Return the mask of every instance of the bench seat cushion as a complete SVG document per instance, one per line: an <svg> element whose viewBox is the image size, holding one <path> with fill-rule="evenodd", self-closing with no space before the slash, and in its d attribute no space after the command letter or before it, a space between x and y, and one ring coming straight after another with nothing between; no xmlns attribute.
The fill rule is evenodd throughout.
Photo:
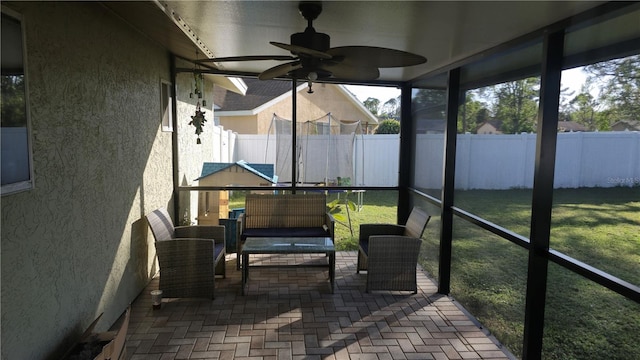
<svg viewBox="0 0 640 360"><path fill-rule="evenodd" d="M222 255L224 258L225 250L225 243L223 242L219 242L221 243L215 243L214 250L214 261L220 257Z"/></svg>
<svg viewBox="0 0 640 360"><path fill-rule="evenodd" d="M330 237L330 233L322 227L293 227L289 228L248 228L244 230L241 236L242 240L243 241L250 237Z"/></svg>
<svg viewBox="0 0 640 360"><path fill-rule="evenodd" d="M368 238L366 239L360 239L359 242L359 246L365 256L368 256L368 252L369 240Z"/></svg>

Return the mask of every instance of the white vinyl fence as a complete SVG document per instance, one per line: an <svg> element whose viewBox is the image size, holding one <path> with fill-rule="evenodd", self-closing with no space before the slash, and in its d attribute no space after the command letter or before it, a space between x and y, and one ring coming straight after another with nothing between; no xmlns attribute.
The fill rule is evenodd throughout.
<svg viewBox="0 0 640 360"><path fill-rule="evenodd" d="M555 188L640 186L640 132L577 132L558 134L555 182ZM460 134L457 140L456 189L504 189L532 187L535 164L536 134L501 135ZM366 135L356 138L354 158L357 170L352 184L371 186L397 186L399 155L399 135ZM414 168L418 188L441 188L444 138L443 134L418 135L416 150L421 160ZM275 137L271 136L267 147L267 135L248 135L236 134L235 143L231 143L232 137L228 137L229 147L234 152L231 161L245 160L250 163L275 163Z"/></svg>
<svg viewBox="0 0 640 360"><path fill-rule="evenodd" d="M399 155L399 135L365 135L361 137L356 135L354 147L354 171L352 185L383 186L397 186ZM244 160L249 163L268 163L275 164L277 147L275 136L238 134L236 140L234 161ZM319 161L319 167L325 168L324 161Z"/></svg>
<svg viewBox="0 0 640 360"><path fill-rule="evenodd" d="M211 161L209 162L215 162L226 163L235 162L233 154L234 154L237 143L236 139L238 134L229 130L224 130L224 128L220 126L212 126L213 131L212 140L214 144L218 144L218 146L214 148Z"/></svg>

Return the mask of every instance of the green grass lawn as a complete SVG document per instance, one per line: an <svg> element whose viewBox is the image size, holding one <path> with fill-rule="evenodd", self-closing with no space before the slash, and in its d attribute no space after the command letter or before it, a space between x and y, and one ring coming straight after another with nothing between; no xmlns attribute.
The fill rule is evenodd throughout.
<svg viewBox="0 0 640 360"><path fill-rule="evenodd" d="M624 298L554 264L550 264L545 319L544 359L640 359L640 305ZM455 217L452 272L452 295L462 304L518 358L522 352L522 344L527 261L528 255L526 250ZM588 264L597 267L633 284L640 285L640 189L635 188L585 189L564 189L555 191L552 219L551 247ZM456 206L529 238L529 225L531 213L531 190L507 190L503 191L458 191L455 195ZM347 223L336 224L336 247L340 250L356 250L358 231L360 223L396 223L396 191L367 191L364 196L364 208L360 211L350 211L352 235ZM437 209L425 205L433 216L425 233L425 242L420 257L420 263L432 276L437 277L438 257L439 219ZM231 198L230 208L243 207L244 195ZM349 198L355 201L355 195L351 194ZM344 205L341 213L346 214Z"/></svg>
<svg viewBox="0 0 640 360"><path fill-rule="evenodd" d="M640 305L624 298L555 264L550 264L545 318L544 359L640 359ZM640 284L640 188L613 188L609 189L571 189L555 191L552 218L551 247L588 264L597 267L633 284ZM452 274L452 294L486 327L517 356L521 354L527 262L527 251L457 218L454 222L454 236ZM531 195L529 190L510 190L506 191L469 191L456 193L456 206L481 216L499 225L528 237Z"/></svg>

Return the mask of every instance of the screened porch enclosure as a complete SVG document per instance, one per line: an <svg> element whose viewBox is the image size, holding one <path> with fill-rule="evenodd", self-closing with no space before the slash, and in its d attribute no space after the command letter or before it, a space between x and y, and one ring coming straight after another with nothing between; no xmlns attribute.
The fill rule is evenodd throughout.
<svg viewBox="0 0 640 360"><path fill-rule="evenodd" d="M598 304L613 303L623 316L611 315L611 323L618 324L631 319L626 325L640 332L638 279L632 276L634 265L621 272L606 264L611 258L597 258L598 249L585 253L571 248L589 242L588 237L571 244L561 233L562 222L551 215L568 206L560 201L566 193L563 188L587 188L599 182L608 188L624 179L626 187L637 187L636 177L640 164L633 151L624 151L616 156L631 171L621 175L616 169L598 176L591 170L574 170L606 166L607 160L584 156L594 149L588 144L576 151L575 138L588 139L599 136L594 132L563 134L559 123L568 105L562 103L570 96L560 87L564 71L619 59L635 59L639 53L640 30L635 22L640 14L636 4L623 9L603 7L601 12L591 12L530 34L495 49L398 85L402 90L401 124L398 147L398 183L391 186L369 186L370 176L361 181L352 166L350 183L336 181L342 169L332 175L323 165L329 158L324 147L309 153L301 119L296 124L298 136L294 138L289 122L281 127L284 137L282 150L271 142L283 161L273 160L283 176L278 180L286 184L282 190L301 191L312 185L319 190L397 190L397 218L401 223L414 205L428 208L438 215L438 228L429 233L423 251L428 251L422 266L437 280L439 292L453 296L492 331L515 356L526 359L553 358L555 347L580 358L594 345L609 356L621 358L640 351L624 337L610 339L597 330L600 326L614 333L622 332L621 327L604 325L596 321L585 325L559 322L555 317L562 308L557 301L569 295L563 290L574 287ZM495 109L506 120L499 134L490 157L471 151L482 135L473 133L481 123L473 112L478 103L493 100L478 98L490 91L497 93L511 84L531 85L529 113L511 114L505 109ZM502 201L505 210L517 205L516 222L489 215L478 201ZM618 247L629 249L630 264L638 258L639 246L634 236L622 235ZM471 264L492 267L479 282L462 270ZM577 331L589 334L589 340L560 346L562 339ZM504 187L500 191L488 192L478 197L471 179L486 187ZM495 297L480 295L488 292L500 293L506 308L494 307ZM519 266L498 262L501 256L510 256ZM595 32L612 34L607 40L590 37ZM633 215L619 219L637 229ZM325 125L312 124L317 134L326 132ZM501 280L497 275L512 272L513 277ZM501 328L500 322L508 322L515 330ZM576 229L588 226L583 223L574 223ZM297 157L293 161L291 151L295 146ZM199 189L183 187L180 191L195 191ZM466 246L478 247L476 251L466 251ZM238 190L252 191L256 188L239 187ZM631 198L629 207L640 200ZM600 84L600 92L606 92L605 85ZM301 105L292 103L293 112ZM511 153L516 146L523 152ZM297 175L292 181L292 167ZM574 161L580 155L580 166ZM364 164L368 154L364 149Z"/></svg>

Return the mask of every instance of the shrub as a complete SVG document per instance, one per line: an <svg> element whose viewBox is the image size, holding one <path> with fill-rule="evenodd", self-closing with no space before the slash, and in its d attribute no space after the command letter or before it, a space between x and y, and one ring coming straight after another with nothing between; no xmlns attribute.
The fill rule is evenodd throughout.
<svg viewBox="0 0 640 360"><path fill-rule="evenodd" d="M400 125L399 121L391 119L386 119L381 122L378 126L376 130L376 134L398 134L400 130Z"/></svg>

